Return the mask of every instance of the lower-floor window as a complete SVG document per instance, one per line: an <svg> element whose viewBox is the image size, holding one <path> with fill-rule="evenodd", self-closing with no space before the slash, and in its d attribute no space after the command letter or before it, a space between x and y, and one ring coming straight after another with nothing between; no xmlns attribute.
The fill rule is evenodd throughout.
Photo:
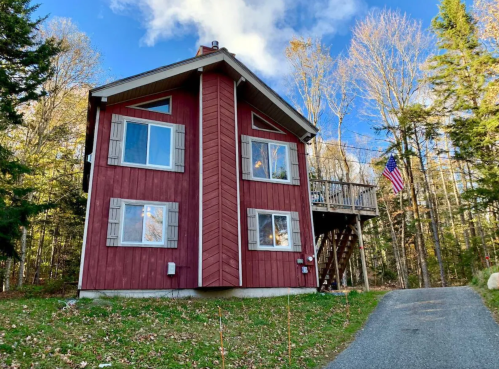
<svg viewBox="0 0 499 369"><path fill-rule="evenodd" d="M291 244L290 225L290 218L289 214L259 212L257 213L258 223L258 233L259 247L289 248Z"/></svg>
<svg viewBox="0 0 499 369"><path fill-rule="evenodd" d="M175 202L165 202L134 200L129 199L111 198L109 212L106 246L154 247L177 248L178 240L179 210L179 203Z"/></svg>
<svg viewBox="0 0 499 369"><path fill-rule="evenodd" d="M124 208L122 235L122 242L125 243L150 244L164 244L165 226L164 216L166 212L166 206L161 206L144 204L144 205L129 204L125 203Z"/></svg>

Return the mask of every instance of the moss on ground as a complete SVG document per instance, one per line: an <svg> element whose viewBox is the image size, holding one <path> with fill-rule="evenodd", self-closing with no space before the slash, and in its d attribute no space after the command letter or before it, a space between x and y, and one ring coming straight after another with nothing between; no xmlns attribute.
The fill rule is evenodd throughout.
<svg viewBox="0 0 499 369"><path fill-rule="evenodd" d="M0 300L0 368L94 368L103 363L111 363L113 368L221 368L218 305L222 308L226 368L314 368L328 361L350 341L376 306L383 292L353 293L348 297L350 316L347 320L347 307L345 297L338 297L327 294L313 294L290 297L291 320L292 364L288 365L288 342L287 297L252 299L128 299L115 298L98 300L80 299L73 308L63 309L64 303L55 298L9 299Z"/></svg>

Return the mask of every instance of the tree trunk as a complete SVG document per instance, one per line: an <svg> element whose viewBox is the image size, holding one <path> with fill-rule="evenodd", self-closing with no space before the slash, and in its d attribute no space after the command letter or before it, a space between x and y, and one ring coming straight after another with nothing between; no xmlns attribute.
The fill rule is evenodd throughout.
<svg viewBox="0 0 499 369"><path fill-rule="evenodd" d="M409 157L404 160L404 165L409 186L409 190L412 206L416 227L416 236L417 242L415 243L417 250L423 283L425 288L431 288L429 274L427 266L426 257L425 245L421 223L421 222L417 200L417 196L415 190L413 174L412 169L412 165ZM403 133L404 152L408 153L408 144L406 135Z"/></svg>
<svg viewBox="0 0 499 369"><path fill-rule="evenodd" d="M430 216L433 236L436 254L440 272L442 288L446 286L446 282L445 271L442 259L441 247L440 242L438 229L435 212L433 205L429 186L428 181L428 177L426 169L424 162L416 126L414 125L415 144L418 152L418 156L420 163L421 170L423 175L423 186L428 207L430 212Z"/></svg>
<svg viewBox="0 0 499 369"><path fill-rule="evenodd" d="M44 242L46 227L46 225L48 217L48 210L46 210L42 229L38 247L37 252L35 266L35 274L33 280L33 284L39 284L41 263L42 250Z"/></svg>
<svg viewBox="0 0 499 369"><path fill-rule="evenodd" d="M27 243L26 245L27 237L27 231L26 227L22 226L21 247L20 260L19 267L18 282L18 286L19 288L23 286L24 278L25 263L26 257Z"/></svg>
<svg viewBox="0 0 499 369"><path fill-rule="evenodd" d="M10 290L10 282L12 263L12 258L8 258L6 261L5 272L4 278L4 282L3 291L6 292Z"/></svg>
<svg viewBox="0 0 499 369"><path fill-rule="evenodd" d="M393 242L392 243L396 264L398 274L401 285L401 287L405 289L408 288L408 278L407 271L404 264L401 259L397 245L398 245L398 241L394 227L393 220L392 220L389 207L388 202L383 195L382 199L385 205L386 212L390 226L390 230L392 237Z"/></svg>
<svg viewBox="0 0 499 369"><path fill-rule="evenodd" d="M54 234L52 242L52 247L51 251L50 264L49 279L53 279L53 271L54 267L55 255L58 243L59 229L59 225L58 223L56 227L54 230Z"/></svg>

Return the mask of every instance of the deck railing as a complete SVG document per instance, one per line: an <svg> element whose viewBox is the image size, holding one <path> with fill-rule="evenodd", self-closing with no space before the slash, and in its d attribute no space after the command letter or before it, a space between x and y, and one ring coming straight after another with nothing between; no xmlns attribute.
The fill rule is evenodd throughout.
<svg viewBox="0 0 499 369"><path fill-rule="evenodd" d="M343 209L351 211L365 211L377 213L376 186L370 185L327 180L320 180L310 179L311 195L312 207L324 208L325 211L335 211L339 212Z"/></svg>

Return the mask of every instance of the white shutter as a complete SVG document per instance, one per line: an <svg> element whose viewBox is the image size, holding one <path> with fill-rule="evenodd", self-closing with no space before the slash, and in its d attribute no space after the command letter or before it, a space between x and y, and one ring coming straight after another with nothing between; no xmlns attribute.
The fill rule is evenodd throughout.
<svg viewBox="0 0 499 369"><path fill-rule="evenodd" d="M242 168L242 179L246 180L250 180L251 178L251 148L250 146L251 142L249 138L249 136L243 135L241 135L241 146Z"/></svg>
<svg viewBox="0 0 499 369"><path fill-rule="evenodd" d="M299 217L299 213L297 212L291 212L292 244L292 251L297 252L301 252L302 250L301 243L300 228Z"/></svg>
<svg viewBox="0 0 499 369"><path fill-rule="evenodd" d="M258 231L257 214L256 209L247 208L247 213L248 235L248 246L249 250L257 250L258 248L257 238L258 236Z"/></svg>
<svg viewBox="0 0 499 369"><path fill-rule="evenodd" d="M290 156L290 161L291 177L291 181L293 185L300 185L300 179L299 170L298 159L297 144L295 143L291 143L289 144Z"/></svg>
<svg viewBox="0 0 499 369"><path fill-rule="evenodd" d="M185 164L185 125L175 125L174 140L174 161L175 159L174 166L174 170L177 172L184 172Z"/></svg>
<svg viewBox="0 0 499 369"><path fill-rule="evenodd" d="M179 207L179 203L171 202L167 204L168 215L167 226L167 234L165 240L165 248L177 248L178 244L178 229Z"/></svg>
<svg viewBox="0 0 499 369"><path fill-rule="evenodd" d="M121 205L122 201L118 198L110 198L110 205L108 223L107 239L106 244L108 246L119 246L119 233L121 216Z"/></svg>
<svg viewBox="0 0 499 369"><path fill-rule="evenodd" d="M123 140L124 124L124 117L120 115L114 114L112 116L110 138L108 156L108 165L121 165L122 150Z"/></svg>

